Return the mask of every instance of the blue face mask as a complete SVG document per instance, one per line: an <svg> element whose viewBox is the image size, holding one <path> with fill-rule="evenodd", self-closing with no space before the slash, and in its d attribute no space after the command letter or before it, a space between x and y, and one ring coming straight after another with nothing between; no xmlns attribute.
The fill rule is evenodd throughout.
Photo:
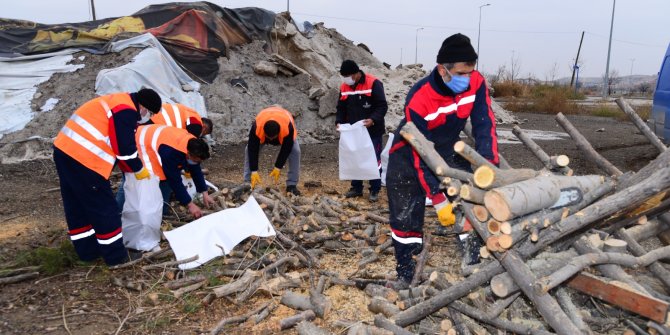
<svg viewBox="0 0 670 335"><path fill-rule="evenodd" d="M192 160L188 159L187 158L187 163L190 165L197 165L200 164Z"/></svg>
<svg viewBox="0 0 670 335"><path fill-rule="evenodd" d="M445 85L449 88L455 93L461 93L465 91L468 87L469 86L470 78L469 76L465 76L453 75L447 71L448 72L451 78L448 82L446 81L445 80Z"/></svg>

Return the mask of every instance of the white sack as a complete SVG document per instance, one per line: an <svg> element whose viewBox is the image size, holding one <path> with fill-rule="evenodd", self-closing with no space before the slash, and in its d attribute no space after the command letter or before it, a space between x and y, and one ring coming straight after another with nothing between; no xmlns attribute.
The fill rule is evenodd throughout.
<svg viewBox="0 0 670 335"><path fill-rule="evenodd" d="M394 133L389 133L388 138L388 139L384 148L380 155L382 167L381 178L381 182L382 186L386 186L385 182L386 178L388 163L390 149L392 146L393 141L394 137Z"/></svg>
<svg viewBox="0 0 670 335"><path fill-rule="evenodd" d="M230 253L234 247L249 236L255 236L266 237L275 235L275 231L261 208L253 196L250 196L248 200L240 207L220 211L206 216L175 229L164 233L178 261L198 255L198 260L179 265L179 269L189 269L197 267L216 257Z"/></svg>
<svg viewBox="0 0 670 335"><path fill-rule="evenodd" d="M363 124L362 120L352 124L339 124L340 137L339 144L339 176L340 180L371 180L380 179L379 168L373 144L366 127Z"/></svg>
<svg viewBox="0 0 670 335"><path fill-rule="evenodd" d="M152 175L149 179L137 180L133 173L126 173L124 186L125 198L122 214L122 225L124 245L128 248L145 251L150 251L160 243L160 228L162 216L163 201L159 185L159 178Z"/></svg>

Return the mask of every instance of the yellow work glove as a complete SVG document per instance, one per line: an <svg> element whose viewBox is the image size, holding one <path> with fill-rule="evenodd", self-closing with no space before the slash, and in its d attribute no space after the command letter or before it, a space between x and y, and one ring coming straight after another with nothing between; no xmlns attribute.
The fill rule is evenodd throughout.
<svg viewBox="0 0 670 335"><path fill-rule="evenodd" d="M148 170L147 169L143 167L140 171L135 173L135 176L137 180L147 179L150 178L150 174Z"/></svg>
<svg viewBox="0 0 670 335"><path fill-rule="evenodd" d="M453 213L453 209L452 205L449 201L445 201L438 204L433 205L436 211L439 221L442 226L450 226L455 224L456 218L455 214Z"/></svg>
<svg viewBox="0 0 670 335"><path fill-rule="evenodd" d="M258 172L256 171L255 171L251 173L251 187L253 190L256 186L257 185L261 184L261 178Z"/></svg>
<svg viewBox="0 0 670 335"><path fill-rule="evenodd" d="M281 170L280 169L275 167L269 175L273 178L275 184L278 184L281 172Z"/></svg>
<svg viewBox="0 0 670 335"><path fill-rule="evenodd" d="M191 173L188 171L184 171L184 177L188 179L191 178Z"/></svg>

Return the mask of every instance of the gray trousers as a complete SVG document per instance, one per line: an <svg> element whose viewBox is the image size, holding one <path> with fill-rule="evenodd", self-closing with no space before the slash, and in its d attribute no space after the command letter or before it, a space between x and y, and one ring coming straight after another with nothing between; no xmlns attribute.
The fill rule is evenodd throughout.
<svg viewBox="0 0 670 335"><path fill-rule="evenodd" d="M296 139L294 142L293 146L288 158L288 170L286 186L296 186L299 180L300 166L300 160L301 152L298 140ZM248 149L245 145L244 181L246 183L250 183L251 172L249 166Z"/></svg>

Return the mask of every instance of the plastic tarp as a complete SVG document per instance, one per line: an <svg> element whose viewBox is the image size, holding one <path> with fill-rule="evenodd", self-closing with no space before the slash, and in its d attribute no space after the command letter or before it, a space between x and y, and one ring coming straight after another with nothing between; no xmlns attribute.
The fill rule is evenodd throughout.
<svg viewBox="0 0 670 335"><path fill-rule="evenodd" d="M79 51L74 49L52 53L11 58L0 58L0 139L6 134L21 130L31 121L36 112L31 109L31 102L39 84L46 81L55 73L72 72L85 66L83 64L73 65L68 64L73 58L72 53Z"/></svg>
<svg viewBox="0 0 670 335"><path fill-rule="evenodd" d="M96 79L95 89L97 94L101 95L119 92L134 92L144 87L152 88L160 95L164 102L175 103L181 103L193 108L203 117L207 116L204 99L197 90L200 88L200 84L190 78L179 66L153 35L148 33L133 38L113 43L112 50L117 52L129 47L151 46L137 54L132 62L117 68L100 70ZM194 91L184 92L182 85L189 85Z"/></svg>
<svg viewBox="0 0 670 335"><path fill-rule="evenodd" d="M227 49L231 46L249 43L256 38L270 42L270 32L274 24L275 14L267 10L253 7L233 9L223 8L210 2L180 2L152 5L128 16L76 23L68 23L49 25L20 20L0 19L0 55L16 55L51 52L67 48L79 48L94 53L109 53L109 42L149 32L156 36L172 56L192 75L205 82L213 82L218 72L218 57L227 55Z"/></svg>
<svg viewBox="0 0 670 335"><path fill-rule="evenodd" d="M253 196L250 196L248 200L240 207L220 211L203 217L173 230L163 232L175 254L177 260L183 260L198 255L198 260L178 265L180 269L189 269L197 267L214 258L230 253L237 244L251 236L267 237L276 235L275 231L265 214Z"/></svg>

